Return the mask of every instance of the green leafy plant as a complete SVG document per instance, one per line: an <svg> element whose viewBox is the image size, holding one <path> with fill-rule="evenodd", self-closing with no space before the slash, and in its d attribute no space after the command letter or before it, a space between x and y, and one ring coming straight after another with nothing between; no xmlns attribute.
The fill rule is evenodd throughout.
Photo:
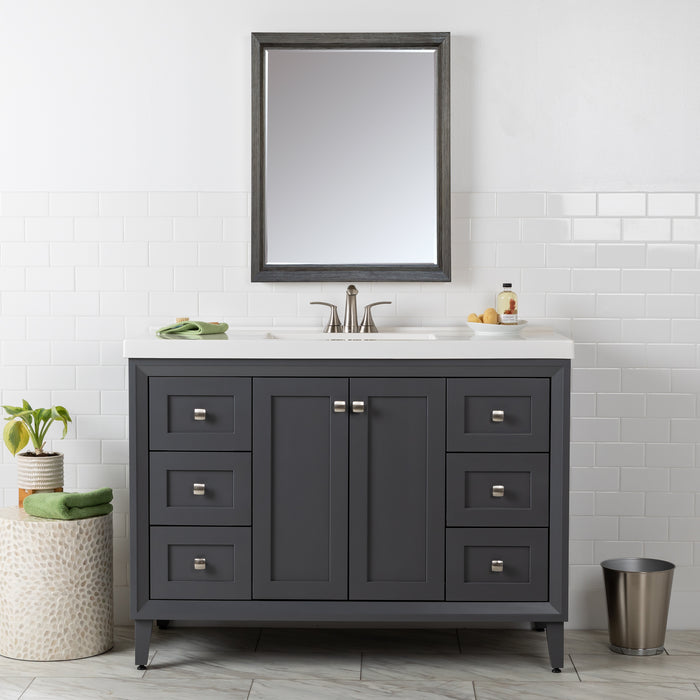
<svg viewBox="0 0 700 700"><path fill-rule="evenodd" d="M38 456L46 454L43 449L45 444L45 437L50 426L57 421L63 423L62 439L66 437L68 425L72 420L67 410L61 406L33 409L27 401L23 400L23 407L15 407L4 405L2 407L8 415L5 419L7 423L3 431L3 439L6 446L13 456L26 446L31 439L34 449L34 453Z"/></svg>

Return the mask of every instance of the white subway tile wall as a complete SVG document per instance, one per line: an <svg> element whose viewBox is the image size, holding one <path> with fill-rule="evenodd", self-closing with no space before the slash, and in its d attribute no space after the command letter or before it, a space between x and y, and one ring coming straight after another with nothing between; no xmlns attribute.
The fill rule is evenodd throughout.
<svg viewBox="0 0 700 700"><path fill-rule="evenodd" d="M700 595L700 224L697 193L589 192L480 192L452 194L453 282L446 284L365 283L358 286L367 300L391 299L394 303L375 312L382 326L464 324L467 314L489 306L502 281L511 281L520 295L521 315L531 323L548 324L570 335L577 342L572 379L571 510L571 626L592 627L605 625L600 561L611 556L665 557L678 565L678 589ZM110 485L115 491L115 598L118 623L128 622L127 372L120 345L124 336L142 334L181 315L226 321L233 326L321 325L323 313L307 303L319 297L342 304L345 284L251 284L249 266L249 194L238 192L12 192L0 194L0 399L4 405L22 401L64 404L75 418L66 441L51 444L66 453L66 488L78 490ZM700 628L700 610L681 595L672 601L670 626ZM17 501L14 459L3 448L0 491L6 505Z"/></svg>

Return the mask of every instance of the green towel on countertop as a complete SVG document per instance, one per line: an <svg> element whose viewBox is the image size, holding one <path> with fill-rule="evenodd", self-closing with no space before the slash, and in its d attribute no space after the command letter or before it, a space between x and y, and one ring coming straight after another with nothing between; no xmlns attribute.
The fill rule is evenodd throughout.
<svg viewBox="0 0 700 700"><path fill-rule="evenodd" d="M167 325L158 330L157 334L185 336L186 337L196 337L201 335L218 334L225 333L228 328L228 324L215 322L185 321Z"/></svg>
<svg viewBox="0 0 700 700"><path fill-rule="evenodd" d="M83 493L72 493L58 492L38 493L27 496L23 503L25 512L30 515L43 518L71 520L110 514L113 508L111 502L113 497L112 488L106 487Z"/></svg>

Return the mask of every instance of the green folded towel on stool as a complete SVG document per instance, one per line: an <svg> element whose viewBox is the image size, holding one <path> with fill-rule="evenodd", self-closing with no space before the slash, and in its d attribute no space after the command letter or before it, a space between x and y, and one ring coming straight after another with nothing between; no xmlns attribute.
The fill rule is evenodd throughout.
<svg viewBox="0 0 700 700"><path fill-rule="evenodd" d="M43 518L69 520L79 519L104 515L111 513L113 508L111 503L113 496L112 489L107 487L83 493L68 493L60 492L38 493L27 496L23 503L25 512L30 515Z"/></svg>
<svg viewBox="0 0 700 700"><path fill-rule="evenodd" d="M228 324L224 323L192 321L184 321L167 325L161 328L157 332L158 335L175 335L189 337L196 337L201 335L218 334L225 333L228 328Z"/></svg>

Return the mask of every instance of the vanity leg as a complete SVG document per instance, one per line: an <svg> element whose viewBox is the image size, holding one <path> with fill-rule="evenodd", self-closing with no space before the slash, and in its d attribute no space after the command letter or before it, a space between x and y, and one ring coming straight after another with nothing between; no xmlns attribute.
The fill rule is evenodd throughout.
<svg viewBox="0 0 700 700"><path fill-rule="evenodd" d="M149 649L153 623L153 620L135 620L135 660L138 670L146 670L149 656Z"/></svg>
<svg viewBox="0 0 700 700"><path fill-rule="evenodd" d="M560 673L564 663L564 622L546 622L546 632L549 656L552 668L552 672L556 673Z"/></svg>

